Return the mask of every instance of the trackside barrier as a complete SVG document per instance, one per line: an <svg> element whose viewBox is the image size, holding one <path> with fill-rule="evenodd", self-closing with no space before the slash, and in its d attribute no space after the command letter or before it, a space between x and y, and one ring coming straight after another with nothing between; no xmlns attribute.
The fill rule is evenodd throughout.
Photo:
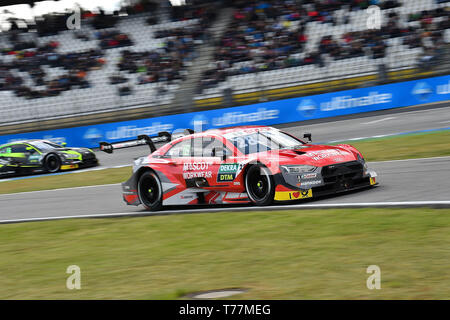
<svg viewBox="0 0 450 320"><path fill-rule="evenodd" d="M229 108L135 120L44 131L0 136L0 144L25 139L48 139L58 143L65 142L70 146L98 147L100 141L114 142L123 140L132 139L140 135L147 135L152 136L162 131L172 132L177 129L182 128L206 129L233 126L258 124L259 125L270 125L339 116L381 110L411 106L435 102L450 100L450 76L443 76L405 82L303 97L268 102Z"/></svg>

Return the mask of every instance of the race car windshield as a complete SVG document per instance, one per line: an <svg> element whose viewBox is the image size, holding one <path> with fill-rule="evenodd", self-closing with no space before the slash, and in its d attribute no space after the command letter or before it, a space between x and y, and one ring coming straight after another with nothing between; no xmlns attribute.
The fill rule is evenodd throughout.
<svg viewBox="0 0 450 320"><path fill-rule="evenodd" d="M57 144L47 141L36 141L31 144L41 150L45 151L46 150L59 149L63 148L63 147Z"/></svg>
<svg viewBox="0 0 450 320"><path fill-rule="evenodd" d="M263 131L260 131L243 135L236 136L229 139L242 153L247 154L262 152L271 150L284 149L290 149L298 147L305 143L300 140L298 140L290 136L279 131L271 130L267 130Z"/></svg>

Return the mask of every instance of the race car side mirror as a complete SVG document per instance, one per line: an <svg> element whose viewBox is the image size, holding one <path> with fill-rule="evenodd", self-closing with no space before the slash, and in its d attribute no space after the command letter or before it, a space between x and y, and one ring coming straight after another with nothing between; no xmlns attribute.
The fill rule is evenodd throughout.
<svg viewBox="0 0 450 320"><path fill-rule="evenodd" d="M309 142L312 142L312 134L310 133L305 133L303 136L304 139L308 139Z"/></svg>
<svg viewBox="0 0 450 320"><path fill-rule="evenodd" d="M226 155L225 149L222 147L216 147L212 149L212 156L215 157L219 157L223 160L225 160L227 156Z"/></svg>

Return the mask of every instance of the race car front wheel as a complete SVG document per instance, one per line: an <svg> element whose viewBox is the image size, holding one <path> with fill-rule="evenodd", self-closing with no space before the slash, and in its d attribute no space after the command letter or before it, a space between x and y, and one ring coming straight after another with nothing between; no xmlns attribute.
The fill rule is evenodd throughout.
<svg viewBox="0 0 450 320"><path fill-rule="evenodd" d="M59 171L61 167L61 162L60 158L56 155L54 154L50 154L45 158L44 165L47 172L54 173Z"/></svg>
<svg viewBox="0 0 450 320"><path fill-rule="evenodd" d="M247 193L249 198L254 204L262 206L268 205L272 203L274 199L275 190L275 186L273 177L267 167L260 165L252 165L248 170L245 177L245 185Z"/></svg>
<svg viewBox="0 0 450 320"><path fill-rule="evenodd" d="M159 210L162 206L162 187L161 183L159 179L155 173L151 171L146 171L140 176L138 183L138 193L140 201L144 206L148 210L154 211Z"/></svg>

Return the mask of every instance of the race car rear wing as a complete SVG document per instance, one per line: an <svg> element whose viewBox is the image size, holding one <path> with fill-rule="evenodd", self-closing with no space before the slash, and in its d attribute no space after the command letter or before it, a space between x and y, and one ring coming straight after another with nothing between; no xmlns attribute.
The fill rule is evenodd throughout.
<svg viewBox="0 0 450 320"><path fill-rule="evenodd" d="M170 142L173 136L168 132L159 132L157 136L139 135L136 139L123 141L112 143L104 142L100 142L100 150L110 154L113 153L113 150L118 149L133 147L143 145L148 145L152 153L156 150L155 143Z"/></svg>

